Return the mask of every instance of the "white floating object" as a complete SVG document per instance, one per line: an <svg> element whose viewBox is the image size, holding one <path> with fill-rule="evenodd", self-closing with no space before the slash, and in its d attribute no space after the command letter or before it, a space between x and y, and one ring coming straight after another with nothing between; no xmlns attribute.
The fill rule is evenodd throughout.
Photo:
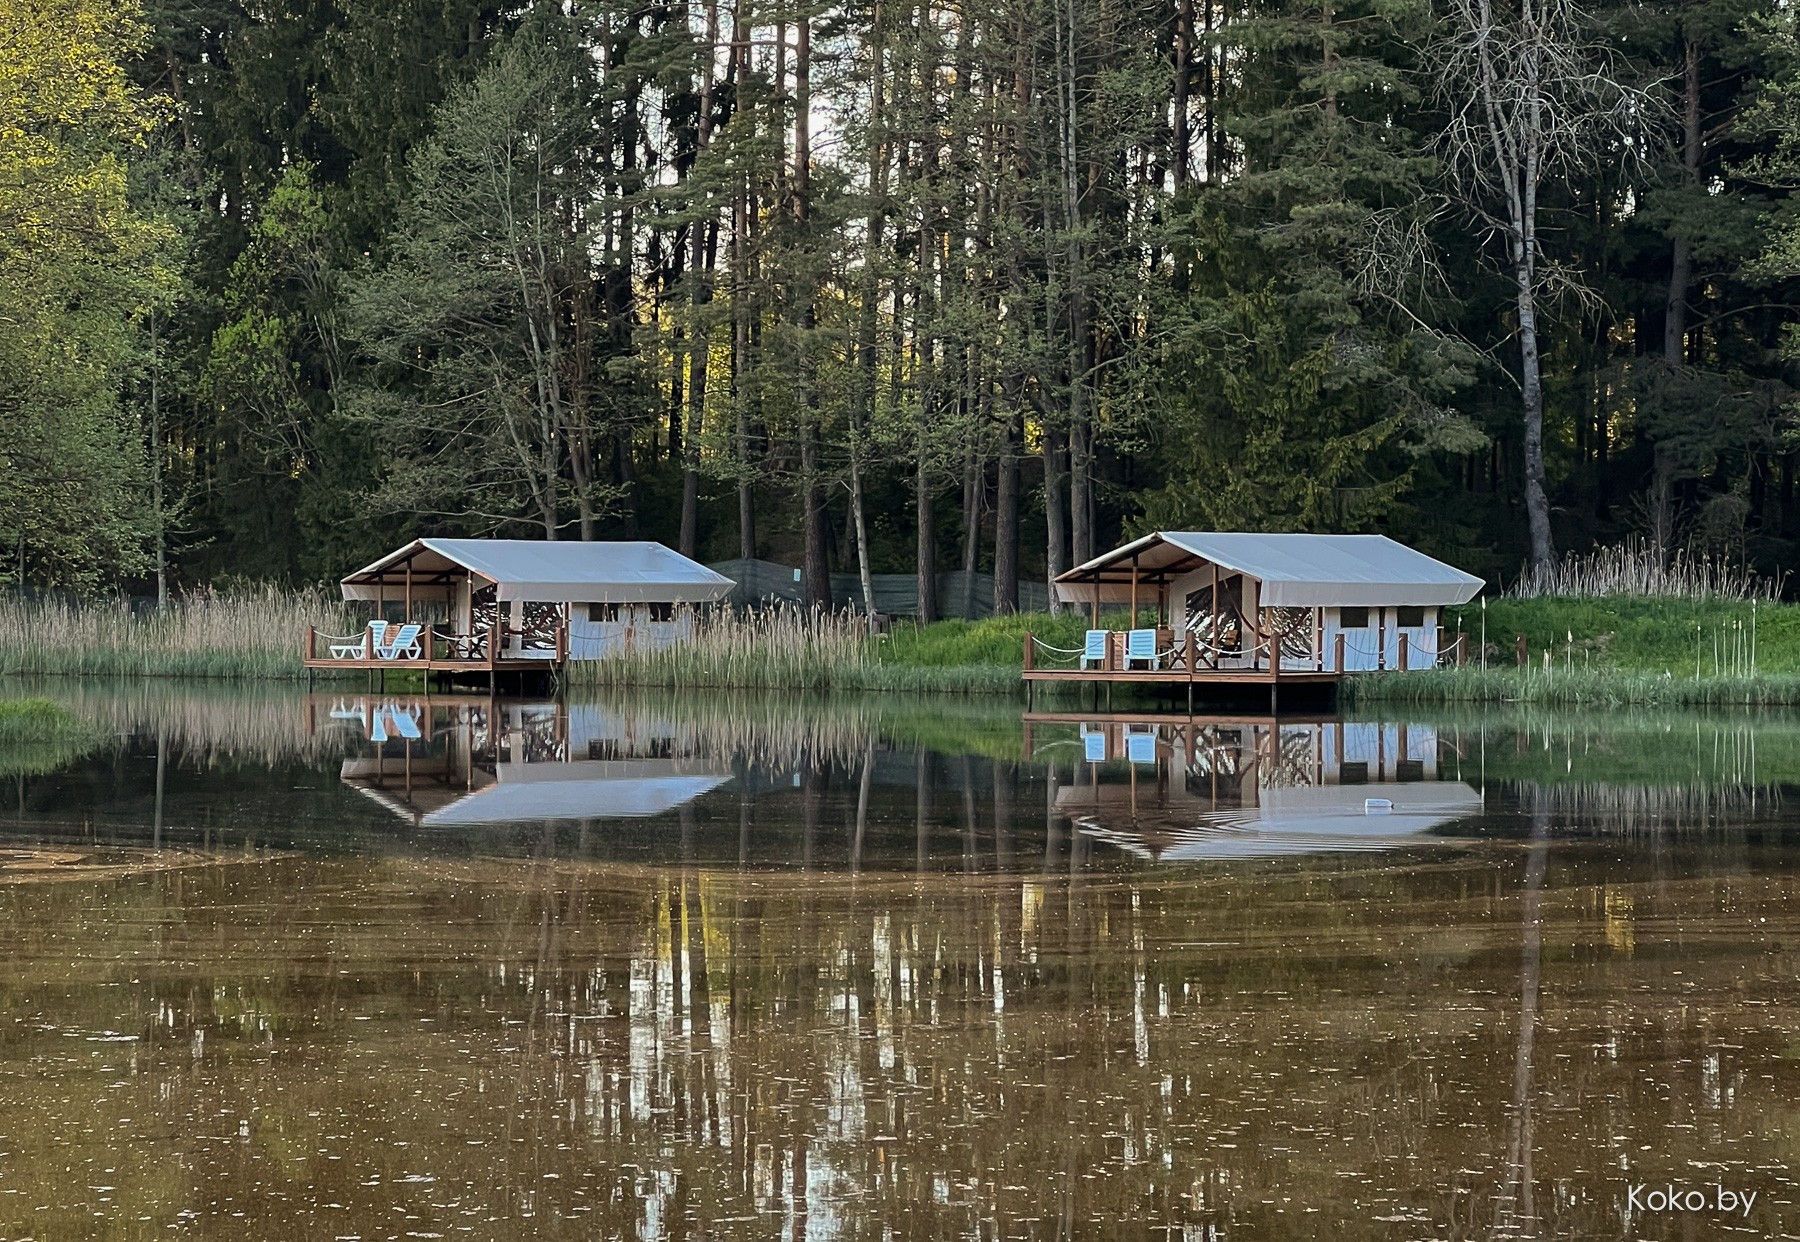
<svg viewBox="0 0 1800 1242"><path fill-rule="evenodd" d="M1365 798L1364 803L1365 814L1384 814L1391 813L1394 807L1393 800L1384 798Z"/></svg>

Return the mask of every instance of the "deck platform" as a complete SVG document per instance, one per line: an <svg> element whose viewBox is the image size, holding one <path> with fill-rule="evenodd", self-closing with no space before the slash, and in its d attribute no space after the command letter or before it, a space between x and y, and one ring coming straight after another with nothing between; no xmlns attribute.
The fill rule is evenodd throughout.
<svg viewBox="0 0 1800 1242"><path fill-rule="evenodd" d="M485 682L492 688L502 681L522 683L542 678L552 682L560 678L569 657L568 622L561 618L543 646L528 646L524 650L506 645L509 638L527 640L522 630L505 631L497 625L480 635L444 635L429 627L422 628L416 639L417 656L382 658L365 642L365 653L348 656L329 654L333 642L345 643L307 628L302 654L302 665L309 671L384 673L403 670L424 673L428 681L436 674L452 681Z"/></svg>

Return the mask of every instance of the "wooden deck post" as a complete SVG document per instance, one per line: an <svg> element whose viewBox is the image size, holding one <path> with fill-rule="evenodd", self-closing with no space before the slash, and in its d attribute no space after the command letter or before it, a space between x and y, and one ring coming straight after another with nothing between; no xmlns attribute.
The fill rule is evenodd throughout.
<svg viewBox="0 0 1800 1242"><path fill-rule="evenodd" d="M1465 632L1459 629L1456 633L1456 663L1458 667L1464 667L1468 661L1468 655Z"/></svg>
<svg viewBox="0 0 1800 1242"><path fill-rule="evenodd" d="M1516 637L1516 654L1517 664L1520 669L1526 668L1528 663L1528 647L1526 637L1519 633Z"/></svg>
<svg viewBox="0 0 1800 1242"><path fill-rule="evenodd" d="M316 628L311 625L307 625L305 634L304 659L310 661L314 659L316 654Z"/></svg>
<svg viewBox="0 0 1800 1242"><path fill-rule="evenodd" d="M1335 637L1334 666L1333 671L1342 674L1345 670L1345 647L1346 641L1345 634L1340 630Z"/></svg>
<svg viewBox="0 0 1800 1242"><path fill-rule="evenodd" d="M1138 557L1134 553L1131 565L1130 628L1137 629L1138 615L1139 572Z"/></svg>
<svg viewBox="0 0 1800 1242"><path fill-rule="evenodd" d="M1034 635L1030 632L1026 632L1024 639L1024 646L1022 656L1022 671L1028 673L1034 671Z"/></svg>
<svg viewBox="0 0 1800 1242"><path fill-rule="evenodd" d="M1409 652L1408 635L1402 631L1397 638L1398 670L1403 671L1409 670Z"/></svg>

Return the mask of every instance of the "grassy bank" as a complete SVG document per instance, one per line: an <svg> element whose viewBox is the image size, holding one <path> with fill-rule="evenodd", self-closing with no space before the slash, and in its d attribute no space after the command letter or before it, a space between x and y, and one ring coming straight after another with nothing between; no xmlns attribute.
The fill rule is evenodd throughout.
<svg viewBox="0 0 1800 1242"><path fill-rule="evenodd" d="M1357 703L1522 702L1555 705L1800 705L1800 606L1762 601L1617 597L1501 599L1448 611L1446 624L1469 635L1470 665L1418 673L1362 677L1347 683L1348 695ZM1526 667L1517 665L1516 639L1523 635L1527 646ZM1486 667L1480 665L1485 611Z"/></svg>
<svg viewBox="0 0 1800 1242"><path fill-rule="evenodd" d="M312 624L327 633L345 633L361 624L350 620L343 606L317 594L268 590L237 595L188 596L161 612L136 612L123 602L68 603L56 601L0 600L0 675L151 676L191 678L296 679L304 674L301 655L305 627Z"/></svg>
<svg viewBox="0 0 1800 1242"><path fill-rule="evenodd" d="M1471 667L1350 679L1345 696L1353 703L1531 702L1548 704L1800 705L1800 606L1739 600L1619 597L1503 599L1450 611L1445 622L1469 634ZM740 615L725 611L701 613L690 644L570 665L567 677L576 685L661 688L880 692L1018 696L1025 636L1036 636L1042 665L1068 665L1090 621L1084 614L1030 614L919 626L900 622L886 635L868 636L860 618L847 614L806 615L790 609ZM321 595L271 592L191 598L162 613L134 613L122 605L0 601L0 674L286 680L301 677L300 649L306 625L341 634L356 627L342 606ZM1516 635L1528 642L1528 668L1516 667ZM1487 668L1476 651L1485 617ZM1127 617L1116 614L1101 624L1123 629ZM1040 691L1053 697L1068 686L1042 685Z"/></svg>
<svg viewBox="0 0 1800 1242"><path fill-rule="evenodd" d="M107 736L94 725L45 697L0 700L0 776L30 775L63 767L97 747Z"/></svg>

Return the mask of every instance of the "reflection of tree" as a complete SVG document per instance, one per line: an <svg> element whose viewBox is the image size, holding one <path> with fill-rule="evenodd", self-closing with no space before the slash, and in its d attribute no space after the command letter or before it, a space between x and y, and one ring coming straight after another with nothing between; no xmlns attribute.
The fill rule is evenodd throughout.
<svg viewBox="0 0 1800 1242"><path fill-rule="evenodd" d="M1740 996L1742 957L1693 947L1682 965L1702 987L1692 1008L1619 986L1621 975L1573 963L1569 983L1620 1007L1626 1055L1592 1057L1592 1026L1538 1021L1549 815L1539 805L1504 962L1491 955L1491 894L1464 869L1323 862L1158 881L1079 870L1010 875L810 874L580 864L540 846L530 861L297 858L117 885L98 902L21 890L0 904L11 1014L48 1017L10 1024L0 1068L58 1063L79 1035L123 1030L131 1045L88 1044L96 1064L133 1065L115 1090L70 1092L68 1074L9 1074L8 1107L50 1121L10 1132L0 1233L87 1237L93 1208L64 1171L92 1160L160 1227L182 1209L247 1212L230 1236L289 1237L282 1224L331 1202L339 1232L384 1237L401 1213L422 1216L421 1232L493 1218L495 1237L769 1237L800 1224L826 1236L872 1236L896 1220L909 1240L1020 1236L1007 1222L1044 1220L1043 1237L1117 1237L1141 1223L1174 1237L1294 1237L1293 1196L1353 1237L1391 1235L1375 1218L1432 1206L1428 1187L1462 1169L1493 1168L1477 1227L1456 1207L1454 1236L1537 1229L1534 1176L1575 1178L1612 1135L1652 1126L1675 1162L1731 1142L1743 1160L1777 1162L1785 1151L1786 1013L1734 1035L1773 1077L1746 1080L1738 1126L1704 1085L1634 1096L1647 1067L1699 1062L1722 1009ZM1580 1199L1554 1206L1571 1235L1618 1236L1613 1205ZM1717 878L1651 898L1668 919L1717 914ZM855 778L823 791L820 841L851 828ZM1484 997L1520 988L1520 1024L1483 1025ZM185 1137L195 1118L250 1119L246 1138ZM1690 1102L1721 1121L1713 1133L1662 1127ZM1485 1104L1512 1103L1510 1134L1479 1124ZM289 1173L280 1198L255 1194L274 1168ZM1551 1089L1586 1107L1531 1111ZM1043 809L1018 798L1020 838ZM1766 876L1763 897L1789 892L1787 879Z"/></svg>
<svg viewBox="0 0 1800 1242"><path fill-rule="evenodd" d="M1534 1202L1533 1160L1533 1057L1537 1027L1543 924L1542 900L1549 841L1550 808L1547 798L1534 798L1531 808L1531 833L1521 897L1521 958L1519 974L1519 1023L1515 1048L1510 1125L1505 1179L1497 1203L1495 1234L1507 1236L1531 1236L1536 1233L1537 1219Z"/></svg>

